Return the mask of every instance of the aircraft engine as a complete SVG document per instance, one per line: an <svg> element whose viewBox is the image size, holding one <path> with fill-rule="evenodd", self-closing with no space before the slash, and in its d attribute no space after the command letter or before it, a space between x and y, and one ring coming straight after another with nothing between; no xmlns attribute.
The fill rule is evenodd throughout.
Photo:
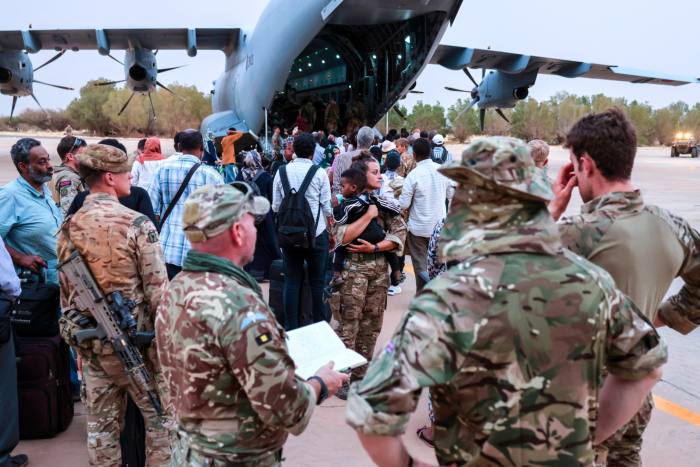
<svg viewBox="0 0 700 467"><path fill-rule="evenodd" d="M516 88L513 92L513 97L514 97L519 100L523 100L527 98L529 94L529 89L526 87L519 87L521 88Z"/></svg>
<svg viewBox="0 0 700 467"><path fill-rule="evenodd" d="M151 94L159 87L173 94L175 94L157 79L158 73L162 73L179 68L181 66L159 69L157 68L156 51L140 48L134 48L126 50L123 63L109 54L110 58L123 65L125 79L116 81L111 81L95 83L96 86L102 86L115 84L125 82L127 88L133 91L117 115L121 115L130 103L136 93L146 94L148 97L153 117L155 120L156 116Z"/></svg>
<svg viewBox="0 0 700 467"><path fill-rule="evenodd" d="M31 61L26 53L21 51L9 51L7 52L0 52L0 93L4 95L19 96L27 96L32 94L33 67Z"/></svg>
<svg viewBox="0 0 700 467"><path fill-rule="evenodd" d="M73 88L44 82L34 79L34 72L60 58L65 52L65 50L59 50L58 53L35 69L27 53L23 51L8 51L0 52L0 94L5 95L12 96L12 103L10 115L10 119L12 118L18 97L31 96L40 108L42 108L34 94L33 87L34 83L41 84L65 90L73 90Z"/></svg>

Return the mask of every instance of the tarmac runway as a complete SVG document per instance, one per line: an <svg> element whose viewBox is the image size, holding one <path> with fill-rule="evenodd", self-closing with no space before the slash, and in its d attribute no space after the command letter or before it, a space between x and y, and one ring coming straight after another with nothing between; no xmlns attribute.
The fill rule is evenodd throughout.
<svg viewBox="0 0 700 467"><path fill-rule="evenodd" d="M700 361L696 358L700 343L700 330L684 336L670 330L661 328L660 332L669 346L669 363L665 366L663 379L654 388L656 407L651 423L645 434L643 461L646 466L672 465L676 467L691 467L699 465L700 449ZM669 148L639 148L633 180L642 191L647 202L664 207L688 219L694 227L700 229L700 160L686 157L671 160ZM318 407L306 431L299 437L291 436L284 449L285 466L301 467L330 466L348 467L372 465L360 445L354 432L344 422L345 402L334 397ZM85 444L85 409L78 404L74 422L68 430L51 440L22 441L16 451L27 453L33 466L61 467L78 467L88 465ZM386 344L415 291L415 279L410 273L403 287L403 293L389 298L383 329L377 344L379 350ZM424 392L416 413L412 418L405 435L405 441L413 455L427 461L435 462L430 449L417 439L415 431L427 421L426 396ZM9 148L18 137L0 135L0 186L12 180L17 174L9 158ZM560 148L552 148L550 176L554 177L559 167L568 160L568 152ZM59 163L55 148L59 137L39 137L51 154L53 163ZM576 213L579 208L578 194L574 192L574 200L567 213ZM135 148L137 139L122 139L130 151ZM172 144L169 140L162 143L166 153L172 152ZM463 146L450 146L456 157ZM670 290L675 292L680 286L677 280ZM92 143L96 138L87 139Z"/></svg>

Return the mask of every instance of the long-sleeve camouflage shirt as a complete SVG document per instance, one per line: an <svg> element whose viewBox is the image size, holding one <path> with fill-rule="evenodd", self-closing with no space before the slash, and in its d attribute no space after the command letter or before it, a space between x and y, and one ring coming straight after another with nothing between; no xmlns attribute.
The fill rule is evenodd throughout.
<svg viewBox="0 0 700 467"><path fill-rule="evenodd" d="M685 335L700 325L700 234L683 219L661 208L645 204L639 191L626 192L615 192L602 196L583 205L580 215L562 219L558 225L564 245L609 272L615 281L617 287L631 298L648 318L653 321L658 316L663 323ZM663 298L675 277L681 277L685 283L680 292L662 303Z"/></svg>
<svg viewBox="0 0 700 467"><path fill-rule="evenodd" d="M430 387L435 416L434 439L440 465L592 465L598 397L603 382L603 369L627 379L640 379L665 362L667 349L653 328L629 300L615 289L611 277L600 268L562 248L554 225L546 212L509 229L460 229L467 223L452 211L444 229L443 259L453 259L461 255L460 263L432 281L416 296L390 342L373 361L363 381L351 387L347 411L348 424L367 434L395 436L403 432L423 387ZM528 208L515 208L503 211L503 219L527 219Z"/></svg>
<svg viewBox="0 0 700 467"><path fill-rule="evenodd" d="M156 332L160 362L166 379L181 438L186 438L189 449L207 457L240 465L269 465L273 453L281 449L289 433L300 434L308 424L315 405L315 394L310 385L295 375L295 366L287 350L284 331L260 295L229 272L237 268L226 260L190 250L180 273L171 282L157 313ZM218 262L226 267L193 270L193 262L212 264Z"/></svg>
<svg viewBox="0 0 700 467"><path fill-rule="evenodd" d="M60 231L57 242L58 262L67 260L72 253L64 231L67 227L72 242L87 264L103 293L121 292L125 298L132 300L137 303L133 313L141 330L152 331L154 326L155 313L168 280L164 261L155 227L147 217L120 204L117 198L103 193L95 193L87 196L81 209L68 219ZM61 304L63 311L74 307L70 299L72 287L62 272L59 276L61 289ZM89 316L89 310L78 310Z"/></svg>
<svg viewBox="0 0 700 467"><path fill-rule="evenodd" d="M79 175L74 169L62 164L56 167L52 178L49 184L52 194L54 200L65 217L68 210L77 194L87 189Z"/></svg>

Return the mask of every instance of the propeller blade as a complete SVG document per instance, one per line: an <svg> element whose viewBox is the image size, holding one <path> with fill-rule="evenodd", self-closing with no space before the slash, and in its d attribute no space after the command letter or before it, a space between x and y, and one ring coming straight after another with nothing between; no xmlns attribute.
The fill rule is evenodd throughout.
<svg viewBox="0 0 700 467"><path fill-rule="evenodd" d="M34 72L38 71L38 70L60 58L67 51L64 49L59 52L51 58L36 68L35 67Z"/></svg>
<svg viewBox="0 0 700 467"><path fill-rule="evenodd" d="M157 118L151 95L151 92L148 93L148 97L150 104L151 109L153 116L153 120L155 121Z"/></svg>
<svg viewBox="0 0 700 467"><path fill-rule="evenodd" d="M122 114L129 104L133 98L136 93L134 92L133 91L130 97L129 97L119 112L118 115L119 116Z"/></svg>
<svg viewBox="0 0 700 467"><path fill-rule="evenodd" d="M446 86L445 85L444 89L451 91L457 92L470 93L471 91L464 90L452 87Z"/></svg>
<svg viewBox="0 0 700 467"><path fill-rule="evenodd" d="M406 116L405 115L397 106L393 106L392 109L404 120L406 120Z"/></svg>
<svg viewBox="0 0 700 467"><path fill-rule="evenodd" d="M12 119L17 101L18 100L18 96L13 96L12 101L11 111L10 115L9 120L13 120Z"/></svg>
<svg viewBox="0 0 700 467"><path fill-rule="evenodd" d="M464 67L463 70L464 72L473 84L478 87L478 83L477 83L472 75L469 71L467 67Z"/></svg>
<svg viewBox="0 0 700 467"><path fill-rule="evenodd" d="M422 91L418 91L413 90L409 91L409 93L416 94L424 94L424 92Z"/></svg>
<svg viewBox="0 0 700 467"><path fill-rule="evenodd" d="M153 53L155 57L158 53L159 49L157 49L153 52Z"/></svg>
<svg viewBox="0 0 700 467"><path fill-rule="evenodd" d="M40 108L40 109L46 113L46 110L42 107L40 103L34 94L32 92L31 96L36 103Z"/></svg>
<svg viewBox="0 0 700 467"><path fill-rule="evenodd" d="M156 82L157 86L161 87L162 88L171 94L176 97L180 100L184 102L185 100L184 98L180 96L164 85L161 82L157 81Z"/></svg>
<svg viewBox="0 0 700 467"><path fill-rule="evenodd" d="M112 81L104 82L94 83L94 86L102 86L111 85L119 83L126 81L127 80L120 80L116 81Z"/></svg>
<svg viewBox="0 0 700 467"><path fill-rule="evenodd" d="M157 70L158 73L162 73L180 68L181 68L187 65L182 65L184 66L178 66L166 68L160 69Z"/></svg>
<svg viewBox="0 0 700 467"><path fill-rule="evenodd" d="M495 109L496 113L504 120L508 123L510 124L510 122L508 118L506 116L501 109Z"/></svg>
<svg viewBox="0 0 700 467"><path fill-rule="evenodd" d="M75 89L70 87L65 86L52 84L41 81L35 79L33 82L36 83L61 89L71 91Z"/></svg>
<svg viewBox="0 0 700 467"><path fill-rule="evenodd" d="M486 69L484 68L482 68L482 82L484 78L486 73Z"/></svg>
<svg viewBox="0 0 700 467"><path fill-rule="evenodd" d="M455 118L455 121L459 119L463 114L474 106L479 100L480 99L476 98L471 101L467 107L466 107L461 111L458 114Z"/></svg>
<svg viewBox="0 0 700 467"><path fill-rule="evenodd" d="M481 109L479 110L480 128L482 133L483 133L485 124L485 119L486 109Z"/></svg>
<svg viewBox="0 0 700 467"><path fill-rule="evenodd" d="M111 54L107 54L107 56L113 60L121 65L123 65L123 62L116 58L112 55Z"/></svg>

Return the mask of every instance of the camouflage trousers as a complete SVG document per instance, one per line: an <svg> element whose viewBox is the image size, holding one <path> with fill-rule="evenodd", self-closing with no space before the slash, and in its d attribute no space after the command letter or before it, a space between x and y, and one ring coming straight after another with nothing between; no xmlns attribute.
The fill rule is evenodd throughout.
<svg viewBox="0 0 700 467"><path fill-rule="evenodd" d="M597 449L597 464L612 467L640 467L642 464L641 456L642 440L643 433L650 421L653 408L653 397L650 393L640 409L630 421L607 440Z"/></svg>
<svg viewBox="0 0 700 467"><path fill-rule="evenodd" d="M222 459L218 459L201 452L192 449L187 434L183 432L179 432L172 451L171 467L281 467L282 453L281 449L261 458L257 457L254 461L246 462L234 462Z"/></svg>
<svg viewBox="0 0 700 467"><path fill-rule="evenodd" d="M359 353L369 361L371 361L376 341L381 329L387 301L387 291L389 284L389 276L388 265L384 255L380 254L349 254L346 260L344 269L340 274L340 288L332 292L330 303L332 313L334 318L339 324L336 331L340 338L347 347ZM365 374L368 364L353 370L351 377L352 382L361 379Z"/></svg>
<svg viewBox="0 0 700 467"><path fill-rule="evenodd" d="M122 460L120 442L120 433L123 426L126 407L126 396L127 392L140 410L144 419L146 431L146 466L170 466L170 420L168 416L158 416L146 395L139 395L135 389L131 388L124 369L117 356L107 351L100 354L84 351L80 352L83 359L83 372L85 387L85 400L88 414L87 427L89 463L94 466L122 466ZM161 396L162 405L165 411L169 405ZM152 370L152 365L146 364Z"/></svg>

